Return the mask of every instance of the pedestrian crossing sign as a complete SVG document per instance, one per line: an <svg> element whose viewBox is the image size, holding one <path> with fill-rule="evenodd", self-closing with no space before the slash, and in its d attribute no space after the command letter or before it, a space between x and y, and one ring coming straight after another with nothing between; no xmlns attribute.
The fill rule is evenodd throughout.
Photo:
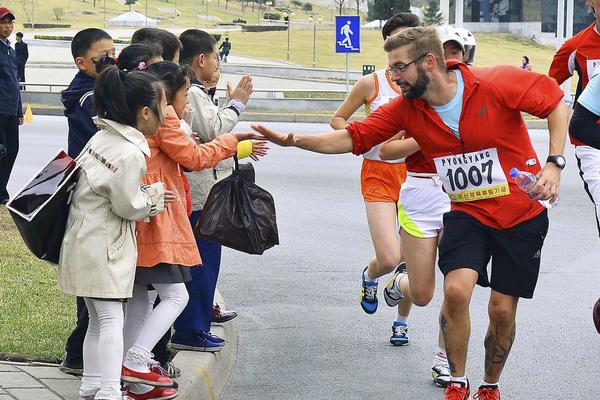
<svg viewBox="0 0 600 400"><path fill-rule="evenodd" d="M336 53L360 53L360 16L336 16Z"/></svg>

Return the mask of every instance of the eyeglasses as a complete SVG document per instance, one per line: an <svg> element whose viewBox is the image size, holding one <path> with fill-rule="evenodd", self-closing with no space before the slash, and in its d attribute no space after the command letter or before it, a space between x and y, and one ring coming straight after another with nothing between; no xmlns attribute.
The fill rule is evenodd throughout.
<svg viewBox="0 0 600 400"><path fill-rule="evenodd" d="M394 65L387 68L388 73L392 74L392 72L398 75L405 72L408 67L426 56L427 56L428 53L423 53L423 54L419 56L410 62L406 64L400 63Z"/></svg>
<svg viewBox="0 0 600 400"><path fill-rule="evenodd" d="M14 25L14 20L0 20L0 24L9 25Z"/></svg>

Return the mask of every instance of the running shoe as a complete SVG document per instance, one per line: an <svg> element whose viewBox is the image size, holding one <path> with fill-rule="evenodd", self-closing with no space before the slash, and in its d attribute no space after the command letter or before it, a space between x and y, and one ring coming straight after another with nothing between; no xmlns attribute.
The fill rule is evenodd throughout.
<svg viewBox="0 0 600 400"><path fill-rule="evenodd" d="M402 276L406 275L406 263L402 262L402 263L398 265L394 273L387 284L384 289L384 298L389 307L393 307L399 304L403 297L401 290L398 284Z"/></svg>
<svg viewBox="0 0 600 400"><path fill-rule="evenodd" d="M434 382L436 386L444 388L447 387L450 382L450 372L447 360L442 360L437 358L434 360L434 364L432 367L432 377Z"/></svg>
<svg viewBox="0 0 600 400"><path fill-rule="evenodd" d="M177 391L171 388L155 387L151 391L144 393L139 394L135 393L130 390L127 391L127 396L132 400L169 400L174 398L178 395Z"/></svg>
<svg viewBox="0 0 600 400"><path fill-rule="evenodd" d="M123 366L122 368L121 381L129 383L140 383L149 385L153 386L168 387L173 387L174 383L171 378L167 377L155 372L139 372L135 371Z"/></svg>
<svg viewBox="0 0 600 400"><path fill-rule="evenodd" d="M368 314L372 314L376 312L378 304L377 293L378 286L378 282L369 282L365 280L365 274L368 267L366 267L363 271L361 276L362 284L360 296L360 303L363 310Z"/></svg>
<svg viewBox="0 0 600 400"><path fill-rule="evenodd" d="M482 400L500 400L500 392L497 385L492 386L480 386L475 394L474 393L473 399Z"/></svg>
<svg viewBox="0 0 600 400"><path fill-rule="evenodd" d="M467 385L461 382L451 382L446 388L444 392L444 400L469 400L470 392L470 386L467 381Z"/></svg>
<svg viewBox="0 0 600 400"><path fill-rule="evenodd" d="M403 346L408 344L409 342L408 332L408 328L407 324L402 322L394 321L392 328L392 335L390 339L390 343L394 346Z"/></svg>

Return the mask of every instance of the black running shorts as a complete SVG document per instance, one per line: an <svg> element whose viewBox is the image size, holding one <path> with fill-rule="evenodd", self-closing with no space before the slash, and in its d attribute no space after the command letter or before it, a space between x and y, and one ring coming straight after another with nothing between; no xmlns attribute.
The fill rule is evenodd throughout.
<svg viewBox="0 0 600 400"><path fill-rule="evenodd" d="M483 224L470 215L459 211L452 211L444 214L443 221L444 231L439 247L439 267L444 275L456 269L467 268L477 271L479 275L477 284L484 287L489 287L498 292L515 297L532 298L539 274L541 249L548 229L547 209L542 212L533 218L508 229L496 229ZM487 266L491 258L491 280L488 274Z"/></svg>

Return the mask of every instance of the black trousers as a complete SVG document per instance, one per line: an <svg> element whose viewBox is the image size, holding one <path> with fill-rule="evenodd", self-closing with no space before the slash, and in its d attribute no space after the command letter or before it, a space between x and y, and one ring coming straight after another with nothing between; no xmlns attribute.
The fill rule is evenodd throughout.
<svg viewBox="0 0 600 400"><path fill-rule="evenodd" d="M25 65L19 65L17 66L18 80L20 82L25 82Z"/></svg>
<svg viewBox="0 0 600 400"><path fill-rule="evenodd" d="M19 150L19 131L18 118L15 116L0 115L0 144L5 147L5 155L0 161L0 202L5 203L9 200L9 195L6 188Z"/></svg>
<svg viewBox="0 0 600 400"><path fill-rule="evenodd" d="M25 65L19 65L17 66L18 80L20 82L25 82ZM25 85L20 85L20 88L21 90L25 90Z"/></svg>
<svg viewBox="0 0 600 400"><path fill-rule="evenodd" d="M77 322L76 326L67 340L65 348L66 353L65 360L68 365L75 365L79 364L83 365L83 345L89 322L89 315L83 297L77 297Z"/></svg>

